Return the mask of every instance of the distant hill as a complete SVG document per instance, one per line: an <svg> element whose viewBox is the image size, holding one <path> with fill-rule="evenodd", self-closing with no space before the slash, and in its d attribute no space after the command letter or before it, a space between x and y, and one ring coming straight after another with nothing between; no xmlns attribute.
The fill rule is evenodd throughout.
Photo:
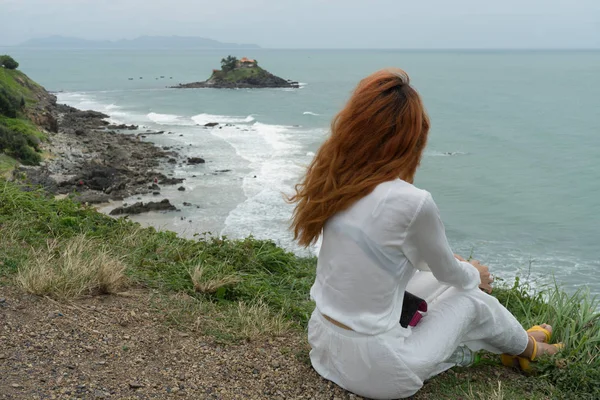
<svg viewBox="0 0 600 400"><path fill-rule="evenodd" d="M158 48L181 49L257 49L261 47L254 44L249 44L227 43L205 38L197 37L167 36L143 36L133 39L124 39L116 41L103 41L89 40L71 37L55 36L33 39L21 43L18 47L37 48L75 48L94 49L98 48L137 49L154 49Z"/></svg>

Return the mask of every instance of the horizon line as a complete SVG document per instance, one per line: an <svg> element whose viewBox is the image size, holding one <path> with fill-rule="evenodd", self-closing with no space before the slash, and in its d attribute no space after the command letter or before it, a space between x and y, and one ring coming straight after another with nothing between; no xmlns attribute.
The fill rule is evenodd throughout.
<svg viewBox="0 0 600 400"><path fill-rule="evenodd" d="M529 48L497 47L484 48L458 47L439 48L383 47L373 47L369 48L363 47L265 47L258 45L250 45L246 48L230 47L217 47L213 48L207 47L183 47L179 48L159 47L133 47L129 48L117 47L79 47L59 46L55 47L35 46L21 46L20 44L6 45L0 44L0 48L40 49L55 50L124 50L186 50L251 50L255 51L270 50L314 50L318 51L327 50L345 50L378 51L392 50L393 51L430 51L434 52L453 51L471 51L475 52L496 51L599 51L600 47L533 47Z"/></svg>

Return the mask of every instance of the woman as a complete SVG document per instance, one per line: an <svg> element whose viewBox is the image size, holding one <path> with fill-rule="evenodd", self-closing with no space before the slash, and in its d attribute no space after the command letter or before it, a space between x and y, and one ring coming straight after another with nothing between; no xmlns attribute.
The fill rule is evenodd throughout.
<svg viewBox="0 0 600 400"><path fill-rule="evenodd" d="M423 381L451 367L450 363L444 363L459 345L465 344L473 350L485 349L497 353L504 353L504 363L524 366L541 354L554 354L558 346L548 344L552 327L544 325L525 331L514 317L493 297L483 291L491 292L492 278L487 268L476 261L467 262L451 252L436 204L428 192L412 185L427 140L429 120L417 92L410 86L407 74L401 69L379 71L363 80L345 107L334 119L330 138L322 145L290 201L296 202L292 225L296 238L301 245L310 246L322 235L316 279L310 293L317 306L309 322L308 334L313 368L323 377L356 394L377 399L409 397L422 387ZM399 323L405 290L423 298L429 303L429 311L416 327L403 328Z"/></svg>

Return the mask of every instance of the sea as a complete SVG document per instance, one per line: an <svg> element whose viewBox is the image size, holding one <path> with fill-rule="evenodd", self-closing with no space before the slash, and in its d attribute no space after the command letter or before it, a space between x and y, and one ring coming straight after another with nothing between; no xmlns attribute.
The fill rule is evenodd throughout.
<svg viewBox="0 0 600 400"><path fill-rule="evenodd" d="M453 251L483 261L495 275L510 283L516 275L536 286L557 283L572 291L582 288L600 295L600 51L410 51L388 50L172 50L2 49L21 63L21 70L51 91L56 91L59 102L108 114L113 122L140 125L140 129L166 131L160 135L148 135L144 140L175 149L184 157L203 157L207 163L199 165L175 164L162 171L184 179L185 192L175 186L162 188L160 198L168 198L182 211L135 216L131 219L192 238L207 233L235 238L253 237L272 240L299 255L315 254L315 250L296 247L288 228L293 207L284 201L284 194L290 194L322 142L327 138L331 118L342 108L360 79L379 69L392 66L405 69L423 98L432 122L429 142L414 184L431 192L440 210ZM167 86L206 79L228 54L257 59L260 65L274 74L302 83L299 89L249 89L233 90L199 89L176 90ZM123 200L127 203L154 200L158 196L146 195ZM208 130L203 124L218 121L219 126Z"/></svg>

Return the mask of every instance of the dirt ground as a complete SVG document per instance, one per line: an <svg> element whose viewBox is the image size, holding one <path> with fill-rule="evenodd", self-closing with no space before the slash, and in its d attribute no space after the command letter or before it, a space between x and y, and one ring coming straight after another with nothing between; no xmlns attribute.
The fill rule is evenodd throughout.
<svg viewBox="0 0 600 400"><path fill-rule="evenodd" d="M210 337L204 337L170 328L163 323L161 313L151 306L151 293L143 291L134 292L131 297L115 296L92 297L65 304L58 303L50 299L27 295L12 287L0 286L0 399L141 399L178 397L192 399L359 399L318 376L310 366L306 355L307 345L299 334L292 336L240 344L220 344Z"/></svg>

